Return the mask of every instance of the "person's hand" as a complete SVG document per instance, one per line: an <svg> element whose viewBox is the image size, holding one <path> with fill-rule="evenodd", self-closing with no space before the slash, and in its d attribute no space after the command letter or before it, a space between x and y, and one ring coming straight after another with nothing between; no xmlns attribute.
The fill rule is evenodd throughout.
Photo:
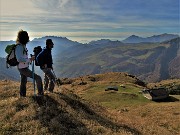
<svg viewBox="0 0 180 135"><path fill-rule="evenodd" d="M29 59L32 61L35 60L35 56L33 56Z"/></svg>
<svg viewBox="0 0 180 135"><path fill-rule="evenodd" d="M47 64L44 64L44 68L47 68Z"/></svg>

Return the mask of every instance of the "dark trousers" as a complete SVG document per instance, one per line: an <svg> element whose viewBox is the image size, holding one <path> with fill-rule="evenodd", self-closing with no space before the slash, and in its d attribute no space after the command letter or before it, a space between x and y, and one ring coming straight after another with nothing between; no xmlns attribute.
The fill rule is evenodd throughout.
<svg viewBox="0 0 180 135"><path fill-rule="evenodd" d="M22 69L18 69L20 73L21 78L20 91L20 96L26 96L26 89L27 77L33 78L33 72L28 68L24 68ZM39 95L43 95L43 87L42 80L40 76L36 74L34 74L34 78L36 82L37 86L38 92Z"/></svg>
<svg viewBox="0 0 180 135"><path fill-rule="evenodd" d="M45 68L41 70L44 72L44 90L50 90L48 91L53 92L55 84L55 78L50 68Z"/></svg>

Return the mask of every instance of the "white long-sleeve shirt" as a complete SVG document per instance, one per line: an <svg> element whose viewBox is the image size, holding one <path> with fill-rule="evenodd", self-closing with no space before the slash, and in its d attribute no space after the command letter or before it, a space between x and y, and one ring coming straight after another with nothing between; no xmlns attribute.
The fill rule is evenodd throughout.
<svg viewBox="0 0 180 135"><path fill-rule="evenodd" d="M19 63L17 67L20 69L29 67L30 59L28 57L27 49L25 45L19 44L16 46L15 53L17 60Z"/></svg>

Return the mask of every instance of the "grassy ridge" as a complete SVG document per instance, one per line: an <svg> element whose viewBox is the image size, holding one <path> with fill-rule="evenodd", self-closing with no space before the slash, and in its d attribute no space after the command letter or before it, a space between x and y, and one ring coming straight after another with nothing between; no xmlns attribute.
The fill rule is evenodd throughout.
<svg viewBox="0 0 180 135"><path fill-rule="evenodd" d="M20 135L29 134L27 135L37 134L56 135L54 134L66 135L64 134L73 135L75 134L80 135L109 134L120 134L124 135L136 134L140 134L140 132L132 127L124 124L119 123L112 117L110 115L107 110L100 106L99 105L82 100L78 95L76 95L64 88L63 93L59 93L56 89L56 93L50 94L46 94L44 98L35 100L32 96L33 92L32 84L28 83L28 90L27 96L29 97L23 98L18 98L18 87L19 83L12 82L6 81L8 82L0 82L0 92L1 96L0 105L0 111L1 115L0 120L0 134L4 135L11 134L16 134Z"/></svg>
<svg viewBox="0 0 180 135"><path fill-rule="evenodd" d="M75 81L69 88L76 92L81 97L85 100L92 101L106 108L109 112L119 123L123 123L127 125L135 127L139 131L144 135L158 135L162 134L169 135L179 135L180 131L180 110L179 105L180 95L170 95L170 97L163 101L156 102L148 100L142 96L139 92L143 87L136 84L136 78L131 77L126 74L118 73L108 73L100 75L93 76L89 76ZM105 91L106 86L117 86L119 90L117 91ZM79 85L82 80L86 85ZM94 82L90 82L89 79L93 81Z"/></svg>
<svg viewBox="0 0 180 135"><path fill-rule="evenodd" d="M22 135L27 134L29 135L36 134L57 135L55 134L66 135L94 135L98 134L107 135L158 135L162 134L167 135L178 135L180 132L180 113L179 102L180 96L171 97L165 102L155 102L145 99L139 92L143 87L136 84L136 78L124 73L108 73L98 75L81 77L72 79L65 79L63 84L60 88L56 87L55 93L46 93L43 99L35 99L32 97L33 93L33 88L31 83L26 84L28 89L26 98L19 98L19 83L10 81L0 81L0 134L5 135L9 134ZM108 86L118 86L119 91L103 91ZM122 84L126 87L125 88L121 86Z"/></svg>

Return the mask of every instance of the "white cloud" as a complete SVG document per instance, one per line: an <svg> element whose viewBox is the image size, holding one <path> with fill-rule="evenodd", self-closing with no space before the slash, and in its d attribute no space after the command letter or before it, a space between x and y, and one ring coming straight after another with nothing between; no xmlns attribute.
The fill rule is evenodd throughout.
<svg viewBox="0 0 180 135"><path fill-rule="evenodd" d="M158 32L158 29L163 31L167 30L176 32L179 25L178 19L175 15L180 12L176 13L177 10L174 5L167 8L166 10L162 5L164 4L169 5L163 1L165 0L153 0L148 4L146 4L146 0L143 2L140 0L134 0L130 2L126 0L115 0L111 1L107 0L0 0L0 9L1 23L0 21L1 36L0 38L5 37L9 34L14 34L10 31L17 31L22 28L32 33L32 37L38 37L35 35L42 35L49 34L53 35L62 36L60 34L71 37L75 38L76 35L79 40L82 35L82 39L90 37L100 37L100 36L108 38L108 36L111 38L118 38L117 34L118 35L122 36L126 35L143 33ZM169 20L168 16L174 19ZM9 35L10 38L14 35ZM144 4L145 8L141 6ZM154 8L159 7L158 10ZM156 12L155 14L154 9Z"/></svg>
<svg viewBox="0 0 180 135"><path fill-rule="evenodd" d="M30 14L30 16L41 13L43 12L39 9L34 7L34 5L31 1L27 0L1 0L0 2L0 6L1 8L0 13L1 17L4 16L8 16L12 17L19 16L29 16Z"/></svg>

